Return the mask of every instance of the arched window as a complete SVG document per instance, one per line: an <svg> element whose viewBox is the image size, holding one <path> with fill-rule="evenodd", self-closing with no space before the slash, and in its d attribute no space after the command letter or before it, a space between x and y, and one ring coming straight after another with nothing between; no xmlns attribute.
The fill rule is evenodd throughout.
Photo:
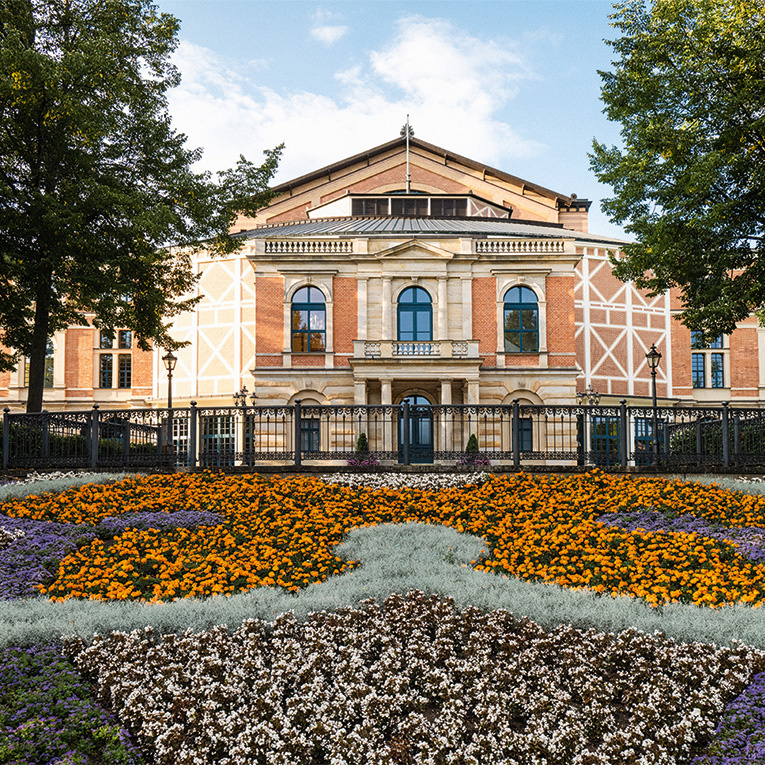
<svg viewBox="0 0 765 765"><path fill-rule="evenodd" d="M53 388L54 384L54 347L52 339L48 339L46 347L46 352L44 368L44 388ZM30 358L26 356L24 366L24 387L29 387Z"/></svg>
<svg viewBox="0 0 765 765"><path fill-rule="evenodd" d="M432 304L430 296L425 289L418 287L409 287L402 291L398 300L398 323L397 340L405 342L427 342L432 340Z"/></svg>
<svg viewBox="0 0 765 765"><path fill-rule="evenodd" d="M293 295L291 307L291 348L293 352L324 352L326 347L326 314L325 299L323 294L317 287L304 287L297 290Z"/></svg>
<svg viewBox="0 0 765 765"><path fill-rule="evenodd" d="M517 286L509 289L506 293L504 299L504 348L507 353L520 353L537 352L539 348L539 314L537 298L533 290L527 287Z"/></svg>

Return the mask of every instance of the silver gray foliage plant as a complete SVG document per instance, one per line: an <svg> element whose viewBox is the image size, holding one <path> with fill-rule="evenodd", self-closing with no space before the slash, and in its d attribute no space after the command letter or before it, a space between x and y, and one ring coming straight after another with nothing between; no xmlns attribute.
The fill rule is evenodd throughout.
<svg viewBox="0 0 765 765"><path fill-rule="evenodd" d="M270 622L288 611L298 620L305 620L311 612L354 606L371 597L381 601L391 594L416 590L453 599L459 609L473 606L484 611L504 609L519 617L528 617L548 630L567 623L579 628L615 632L633 628L649 634L660 631L680 641L734 645L737 641L765 650L765 609L738 605L712 609L691 604L674 603L657 608L636 597L609 595L519 579L475 570L473 564L488 547L480 538L445 527L414 523L373 526L352 530L335 550L340 557L362 561L360 566L293 594L272 587L262 587L230 596L220 595L204 599L184 598L165 603L109 602L69 599L59 603L40 598L4 603L0 632L0 645L28 644L75 635L89 642L94 634L116 630L127 632L150 625L163 634L206 630L220 624L234 630L251 617Z"/></svg>
<svg viewBox="0 0 765 765"><path fill-rule="evenodd" d="M731 491L738 491L749 494L756 495L761 495L765 494L765 479L760 476L742 476L726 475L704 474L688 474L686 475L680 475L668 476L670 478L708 485L714 484L719 486L724 489Z"/></svg>

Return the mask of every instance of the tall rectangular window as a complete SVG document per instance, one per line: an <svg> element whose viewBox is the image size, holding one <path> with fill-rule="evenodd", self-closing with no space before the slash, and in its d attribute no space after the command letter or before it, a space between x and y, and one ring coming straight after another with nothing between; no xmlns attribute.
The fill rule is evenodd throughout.
<svg viewBox="0 0 765 765"><path fill-rule="evenodd" d="M105 330L101 330L99 338L99 347L102 349L109 349L113 348L114 340L113 333Z"/></svg>
<svg viewBox="0 0 765 765"><path fill-rule="evenodd" d="M99 388L111 388L113 380L113 358L111 354L103 354L100 356L99 367Z"/></svg>
<svg viewBox="0 0 765 765"><path fill-rule="evenodd" d="M301 427L300 437L301 443L301 452L315 452L320 450L320 420L317 418L303 418L300 423Z"/></svg>
<svg viewBox="0 0 765 765"><path fill-rule="evenodd" d="M705 371L705 354L699 353L693 353L691 357L692 387L695 388L706 388Z"/></svg>
<svg viewBox="0 0 765 765"><path fill-rule="evenodd" d="M132 384L132 357L128 354L120 354L118 358L118 388L131 388Z"/></svg>
<svg viewBox="0 0 765 765"><path fill-rule="evenodd" d="M722 353L712 353L710 356L710 379L712 388L724 388L724 378L723 355Z"/></svg>
<svg viewBox="0 0 765 765"><path fill-rule="evenodd" d="M132 348L132 331L128 330L120 330L118 334L118 347L121 349L128 349Z"/></svg>
<svg viewBox="0 0 765 765"><path fill-rule="evenodd" d="M207 415L201 417L202 450L201 461L203 465L228 465L233 464L235 457L235 420L233 415Z"/></svg>

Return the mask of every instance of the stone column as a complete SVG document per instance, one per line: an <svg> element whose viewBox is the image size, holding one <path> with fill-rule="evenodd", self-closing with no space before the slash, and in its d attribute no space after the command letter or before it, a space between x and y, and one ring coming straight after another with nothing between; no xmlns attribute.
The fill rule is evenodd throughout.
<svg viewBox="0 0 765 765"><path fill-rule="evenodd" d="M354 391L355 395L354 400L355 405L362 406L367 404L367 383L366 379L358 379L354 381Z"/></svg>
<svg viewBox="0 0 765 765"><path fill-rule="evenodd" d="M395 451L396 447L393 437L394 432L393 427L393 416L392 412L383 412L383 441L382 448L391 452ZM390 379L381 378L381 405L388 406L392 405L392 383Z"/></svg>
<svg viewBox="0 0 765 765"><path fill-rule="evenodd" d="M360 278L357 282L357 339L362 340L367 340L367 298L368 278Z"/></svg>
<svg viewBox="0 0 765 765"><path fill-rule="evenodd" d="M387 276L382 276L382 340L392 340L392 290L391 277Z"/></svg>
<svg viewBox="0 0 765 765"><path fill-rule="evenodd" d="M478 428L479 418L477 413L468 412L465 417L464 421L465 425L462 448L464 449L471 434L474 433L478 437ZM479 382L476 380L467 380L467 399L466 404L476 406L479 404Z"/></svg>
<svg viewBox="0 0 765 765"><path fill-rule="evenodd" d="M438 335L435 339L441 341L445 341L448 337L448 281L446 276L438 278Z"/></svg>
<svg viewBox="0 0 765 765"><path fill-rule="evenodd" d="M452 443L453 433L453 413L443 409L440 412L441 436L441 451L454 451ZM452 405L452 379L440 379L441 387L441 403L444 407Z"/></svg>
<svg viewBox="0 0 765 765"><path fill-rule="evenodd" d="M473 339L472 336L472 277L462 277L462 328L463 340Z"/></svg>
<svg viewBox="0 0 765 765"><path fill-rule="evenodd" d="M467 402L470 405L478 405L479 401L479 380L468 380L467 385L467 391L468 395Z"/></svg>
<svg viewBox="0 0 765 765"><path fill-rule="evenodd" d="M370 420L368 412L362 409L359 409L354 412L353 420L355 437L354 440L354 448L358 439L362 432L366 434L370 446L370 450L374 452L374 446L372 442L374 436L370 431ZM367 383L366 379L356 379L354 382L354 404L359 407L364 407L367 403Z"/></svg>

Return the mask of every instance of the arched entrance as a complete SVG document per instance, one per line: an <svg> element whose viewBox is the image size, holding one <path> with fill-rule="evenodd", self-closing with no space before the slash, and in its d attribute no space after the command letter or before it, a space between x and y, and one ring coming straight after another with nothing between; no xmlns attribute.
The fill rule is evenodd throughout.
<svg viewBox="0 0 765 765"><path fill-rule="evenodd" d="M413 394L405 397L400 401L398 436L398 451L399 463L404 463L405 420L404 415L404 405L407 401L409 405L409 423L408 430L409 464L423 464L434 463L434 435L432 406L426 397L418 394Z"/></svg>

